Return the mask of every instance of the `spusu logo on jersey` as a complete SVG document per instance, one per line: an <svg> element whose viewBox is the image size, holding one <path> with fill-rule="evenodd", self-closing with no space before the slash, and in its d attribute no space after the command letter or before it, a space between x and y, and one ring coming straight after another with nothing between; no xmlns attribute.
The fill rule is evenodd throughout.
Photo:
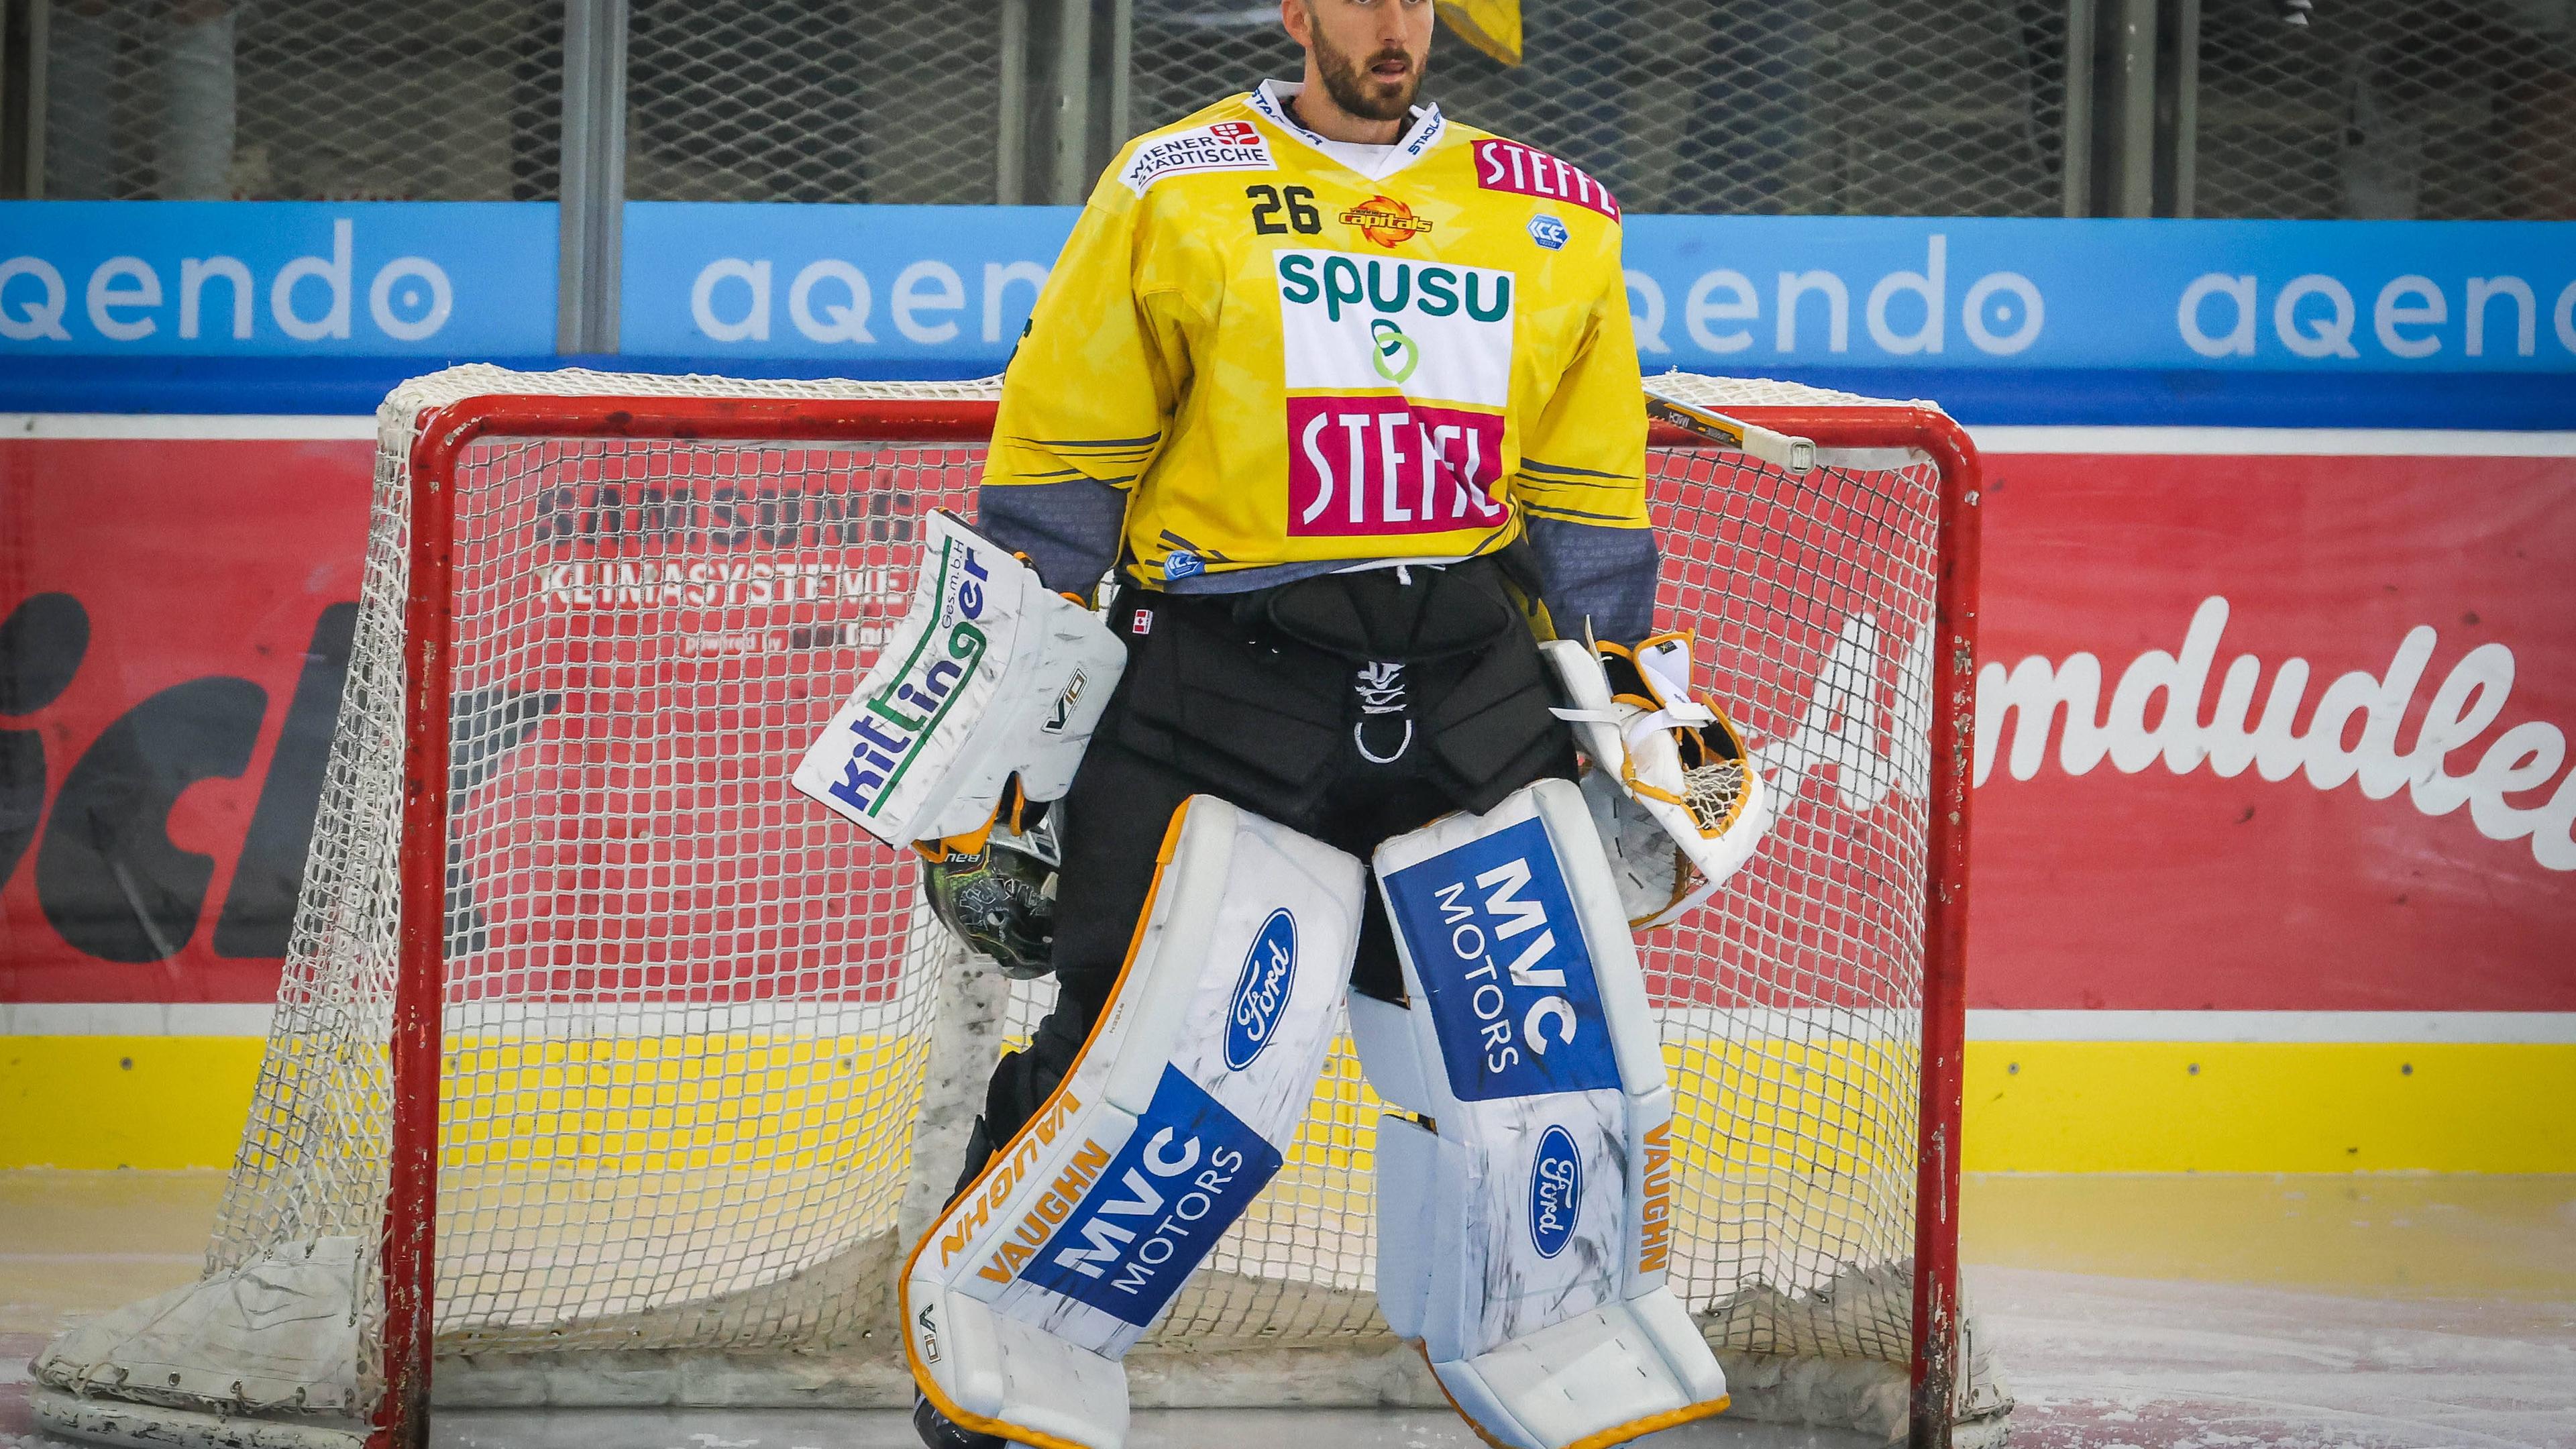
<svg viewBox="0 0 2576 1449"><path fill-rule="evenodd" d="M1283 250L1274 254L1281 299L1289 484L1285 532L1291 536L1374 536L1492 529L1510 516L1495 491L1504 463L1504 419L1514 341L1515 276L1505 270L1319 250Z"/></svg>

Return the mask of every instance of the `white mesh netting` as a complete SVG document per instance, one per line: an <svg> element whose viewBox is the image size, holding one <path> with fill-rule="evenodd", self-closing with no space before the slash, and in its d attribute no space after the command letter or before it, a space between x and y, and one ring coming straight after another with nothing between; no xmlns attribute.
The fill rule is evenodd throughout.
<svg viewBox="0 0 2576 1449"><path fill-rule="evenodd" d="M906 607L917 520L933 506L971 512L980 448L864 438L786 441L747 437L483 437L456 467L453 736L435 1319L441 1353L839 1349L899 1357L883 1323L907 1187L917 1213L955 1178L954 1130L917 1154L913 1127L971 1116L995 1033L949 1030L946 1067L932 1060L939 1003L998 996L918 909L914 866L790 791L785 775ZM1697 668L1744 729L1782 807L1761 853L1710 905L1644 944L1677 1099L1674 1287L1723 1349L1902 1364L1907 1362L1926 864L1926 730L1939 478L1920 454L1836 452L1827 433L1823 466L1797 479L1715 448L1657 448L1649 465L1670 625L1697 631ZM992 384L778 383L460 368L406 385L385 407L360 624L319 823L256 1101L208 1259L213 1282L315 1239L357 1239L360 1404L380 1383L376 1238L384 1209L400 813L402 646L413 434L422 412L481 395L991 399ZM1334 1052L1290 1163L1150 1341L1201 1350L1384 1341L1370 1298L1372 1098L1345 1043ZM1861 401L1786 385L1665 376L1658 387L1710 407ZM1014 987L998 1035L1025 1035L1052 986Z"/></svg>

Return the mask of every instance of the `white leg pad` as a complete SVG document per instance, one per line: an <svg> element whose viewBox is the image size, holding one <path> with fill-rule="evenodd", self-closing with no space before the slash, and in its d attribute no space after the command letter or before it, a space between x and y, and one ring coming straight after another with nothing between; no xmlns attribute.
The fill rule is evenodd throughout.
<svg viewBox="0 0 2576 1449"><path fill-rule="evenodd" d="M1667 1290L1670 1090L1623 906L1578 787L1547 780L1516 793L1484 816L1455 815L1380 846L1375 866L1402 960L1408 1004L1353 1001L1354 1038L1379 1094L1430 1121L1387 1115L1378 1140L1381 1307L1399 1335L1417 1342L1455 1404L1491 1440L1525 1449L1611 1444L1723 1409L1725 1379L1687 1313Z"/></svg>
<svg viewBox="0 0 2576 1449"><path fill-rule="evenodd" d="M1176 819L1137 943L1100 1020L1061 1088L924 1237L907 1265L902 1290L911 1366L922 1392L958 1424L1022 1442L1082 1449L1121 1449L1128 1417L1122 1356L1160 1316L1209 1250L1278 1170L1310 1101L1356 944L1364 888L1360 863L1348 855L1210 797L1192 797Z"/></svg>
<svg viewBox="0 0 2576 1449"><path fill-rule="evenodd" d="M1724 1382L1687 1312L1664 1290L1637 1299L1609 1305L1525 1335L1463 1362L1434 1363L1434 1370L1464 1411L1472 1395L1460 1391L1468 1386L1490 1406L1492 1421L1470 1413L1487 1432L1518 1449L1542 1449L1570 1444L1643 1419L1636 1432L1651 1432L1659 1414L1677 1414L1696 1404L1725 1398ZM1704 1362L1705 1376L1692 1370Z"/></svg>
<svg viewBox="0 0 2576 1449"><path fill-rule="evenodd" d="M1427 1083L1437 1061L1426 1063L1420 1038L1407 1008L1354 991L1348 997L1348 1016L1355 1049L1371 1089L1387 1104L1409 1112L1428 1116L1434 1098Z"/></svg>
<svg viewBox="0 0 2576 1449"><path fill-rule="evenodd" d="M916 1291L914 1335L923 1352L939 1355L928 1364L935 1375L945 1364L954 1404L979 1420L1048 1435L1050 1439L1078 1445L1123 1444L1130 1412L1123 1364L1077 1346L1038 1327L998 1314L986 1303L932 1288Z"/></svg>

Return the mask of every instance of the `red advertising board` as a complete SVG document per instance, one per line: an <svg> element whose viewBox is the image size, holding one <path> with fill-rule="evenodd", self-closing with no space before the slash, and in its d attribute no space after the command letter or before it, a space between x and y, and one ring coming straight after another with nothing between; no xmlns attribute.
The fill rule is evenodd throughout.
<svg viewBox="0 0 2576 1449"><path fill-rule="evenodd" d="M1970 1004L2002 1008L2576 1010L2576 845L2566 736L2576 710L2576 457L1998 453L1990 454ZM371 447L364 440L0 439L0 1001L262 1001L272 994L354 618Z"/></svg>
<svg viewBox="0 0 2576 1449"><path fill-rule="evenodd" d="M356 609L372 447L366 441L10 439L0 448L0 807L0 1001L263 1001L273 996Z"/></svg>
<svg viewBox="0 0 2576 1449"><path fill-rule="evenodd" d="M2576 457L2008 455L1990 456L1969 986L1971 1007L2288 1010L2576 1010L2576 851L2565 733L2576 724Z"/></svg>

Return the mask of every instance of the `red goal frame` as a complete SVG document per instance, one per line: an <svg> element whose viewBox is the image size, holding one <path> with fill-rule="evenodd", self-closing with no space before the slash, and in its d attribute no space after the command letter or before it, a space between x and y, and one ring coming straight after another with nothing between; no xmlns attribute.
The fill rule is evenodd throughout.
<svg viewBox="0 0 2576 1449"><path fill-rule="evenodd" d="M982 443L992 434L993 401L493 394L426 409L416 419L408 462L412 486L403 668L405 695L399 947L390 1054L392 1135L383 1237L384 1385L369 1442L394 1449L425 1444L431 1359L451 744L454 478L469 445L488 438L612 437L756 441ZM1961 1349L1957 1232L1970 806L1974 729L1981 462L1963 427L1929 404L1860 403L1731 406L1727 416L1834 449L1911 448L1929 455L1939 473L1924 929L1924 978L1908 1444L1918 1449L1948 1446ZM1710 440L1661 423L1651 427L1649 446L1709 449Z"/></svg>

